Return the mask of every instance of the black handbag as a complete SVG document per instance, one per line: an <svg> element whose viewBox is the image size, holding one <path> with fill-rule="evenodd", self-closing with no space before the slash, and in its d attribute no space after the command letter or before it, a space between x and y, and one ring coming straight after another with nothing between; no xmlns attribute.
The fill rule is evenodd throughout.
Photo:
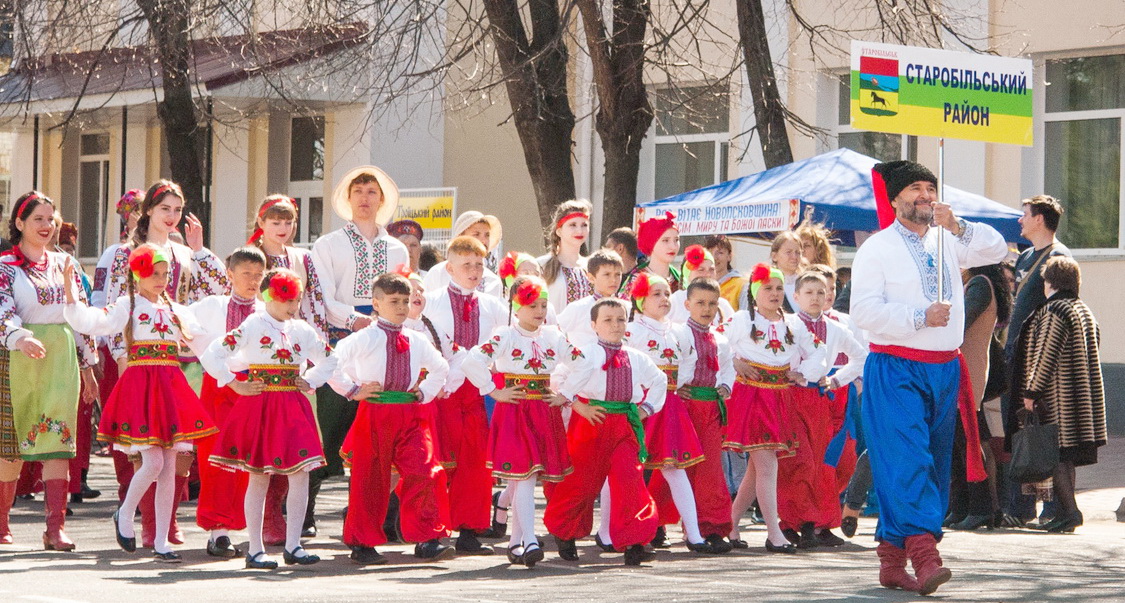
<svg viewBox="0 0 1125 603"><path fill-rule="evenodd" d="M1058 431L1058 424L1041 425L1035 412L1027 412L1023 421L1023 427L1012 436L1012 453L1009 469L1010 474L1016 483L1032 483L1042 481L1052 476L1059 462Z"/></svg>

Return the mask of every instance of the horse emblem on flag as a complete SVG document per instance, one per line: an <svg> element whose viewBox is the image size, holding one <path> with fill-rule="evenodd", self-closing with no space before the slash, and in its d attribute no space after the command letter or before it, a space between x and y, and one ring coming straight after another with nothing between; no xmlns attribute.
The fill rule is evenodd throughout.
<svg viewBox="0 0 1125 603"><path fill-rule="evenodd" d="M891 59L863 56L860 58L859 89L859 102L860 110L864 113L877 116L890 116L897 115L899 103L899 64L897 59Z"/></svg>

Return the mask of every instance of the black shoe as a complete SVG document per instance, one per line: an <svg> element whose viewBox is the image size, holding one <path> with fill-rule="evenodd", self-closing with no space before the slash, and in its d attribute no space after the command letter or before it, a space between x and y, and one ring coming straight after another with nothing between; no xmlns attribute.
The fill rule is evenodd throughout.
<svg viewBox="0 0 1125 603"><path fill-rule="evenodd" d="M849 539L855 536L858 526L858 518L856 517L846 516L848 517L843 517L841 524L841 532Z"/></svg>
<svg viewBox="0 0 1125 603"><path fill-rule="evenodd" d="M993 518L988 515L969 515L963 520L950 526L950 529L957 530L971 531L976 530L982 527L986 527L990 529L993 527Z"/></svg>
<svg viewBox="0 0 1125 603"><path fill-rule="evenodd" d="M800 536L796 544L799 549L811 549L816 548L820 545L815 533L815 524L812 522L807 522L801 525Z"/></svg>
<svg viewBox="0 0 1125 603"><path fill-rule="evenodd" d="M315 523L310 524L306 524L303 528L301 534L301 538L316 538L318 533Z"/></svg>
<svg viewBox="0 0 1125 603"><path fill-rule="evenodd" d="M88 499L93 499L97 498L101 495L100 491L92 489L84 482L82 484L80 493L79 493L83 500Z"/></svg>
<svg viewBox="0 0 1125 603"><path fill-rule="evenodd" d="M565 540L555 537L555 541L560 558L567 561L577 561L579 558L579 554L574 540Z"/></svg>
<svg viewBox="0 0 1125 603"><path fill-rule="evenodd" d="M126 552L132 553L136 551L136 537L131 537L127 538L121 535L118 527L119 519L119 509L113 513L113 519L116 541L120 548Z"/></svg>
<svg viewBox="0 0 1125 603"><path fill-rule="evenodd" d="M744 540L739 538L737 539L730 539L729 541L732 549L748 549L749 547L748 543Z"/></svg>
<svg viewBox="0 0 1125 603"><path fill-rule="evenodd" d="M752 504L751 513L751 520L752 524L760 525L765 523L760 507L756 501Z"/></svg>
<svg viewBox="0 0 1125 603"><path fill-rule="evenodd" d="M236 558L241 556L241 551L233 544L228 536L220 536L213 541L209 539L206 547L206 551L209 556L231 559Z"/></svg>
<svg viewBox="0 0 1125 603"><path fill-rule="evenodd" d="M1081 512L1075 512L1074 514L1061 517L1057 517L1043 526L1042 529L1049 533L1072 533L1076 527L1083 525L1083 516Z"/></svg>
<svg viewBox="0 0 1125 603"><path fill-rule="evenodd" d="M534 567L536 563L543 560L545 555L541 547L536 544L530 544L525 547L525 551L522 556L522 561L525 566L530 569Z"/></svg>
<svg viewBox="0 0 1125 603"><path fill-rule="evenodd" d="M787 543L783 545L774 545L767 536L765 543L766 550L771 553L796 554L798 550L797 546L791 543Z"/></svg>
<svg viewBox="0 0 1125 603"><path fill-rule="evenodd" d="M388 562L387 558L380 554L377 550L372 547L361 547L354 547L350 555L350 559L361 565L383 565Z"/></svg>
<svg viewBox="0 0 1125 603"><path fill-rule="evenodd" d="M470 555L491 555L495 553L492 548L482 545L475 534L470 530L460 530L455 546L457 554Z"/></svg>
<svg viewBox="0 0 1125 603"><path fill-rule="evenodd" d="M993 524L998 527L1011 528L1017 528L1024 527L1024 523L1022 520L1003 511L997 511L994 517Z"/></svg>
<svg viewBox="0 0 1125 603"><path fill-rule="evenodd" d="M954 525L958 523L962 522L966 519L966 515L960 514L956 514L952 512L947 515L943 521L942 528L950 528Z"/></svg>
<svg viewBox="0 0 1125 603"><path fill-rule="evenodd" d="M507 548L507 558L510 564L515 565L524 565L524 559L522 554L516 554L515 551L523 547L522 543Z"/></svg>
<svg viewBox="0 0 1125 603"><path fill-rule="evenodd" d="M846 541L832 533L829 529L823 529L822 531L816 534L816 536L819 546L828 547L836 547L844 545Z"/></svg>
<svg viewBox="0 0 1125 603"><path fill-rule="evenodd" d="M631 545L625 550L624 559L625 566L637 566L646 561L650 561L655 558L655 553L646 549L643 545Z"/></svg>
<svg viewBox="0 0 1125 603"><path fill-rule="evenodd" d="M612 544L608 544L602 541L600 534L595 534L595 543L602 551L610 553L616 552L616 550Z"/></svg>
<svg viewBox="0 0 1125 603"><path fill-rule="evenodd" d="M686 545L689 551L702 554L718 554L718 552L710 541L705 540L699 543L686 542Z"/></svg>
<svg viewBox="0 0 1125 603"><path fill-rule="evenodd" d="M182 560L181 556L177 553L173 551L169 551L164 553L156 552L154 550L153 556L156 561L167 563L180 563Z"/></svg>
<svg viewBox="0 0 1125 603"><path fill-rule="evenodd" d="M783 536L791 543L797 543L800 539L800 535L795 529L786 528L782 530Z"/></svg>
<svg viewBox="0 0 1125 603"><path fill-rule="evenodd" d="M278 565L276 561L268 560L264 559L265 555L264 551L251 556L252 555L247 555L245 559L245 568L250 569L260 569L273 570L278 568Z"/></svg>
<svg viewBox="0 0 1125 603"><path fill-rule="evenodd" d="M455 553L454 548L441 543L439 539L434 539L421 543L415 544L414 554L417 558L430 561L437 561L452 557Z"/></svg>
<svg viewBox="0 0 1125 603"><path fill-rule="evenodd" d="M667 538L665 526L661 525L657 529L656 533L650 544L653 548L662 549L670 548L671 545Z"/></svg>
<svg viewBox="0 0 1125 603"><path fill-rule="evenodd" d="M70 496L70 504L81 504L83 501L83 495L80 493L72 493Z"/></svg>
<svg viewBox="0 0 1125 603"><path fill-rule="evenodd" d="M723 538L717 534L712 534L707 537L706 540L715 550L715 554L725 554L731 552L734 548L732 543Z"/></svg>
<svg viewBox="0 0 1125 603"><path fill-rule="evenodd" d="M311 565L317 563L321 560L319 556L306 553L304 556L297 556L296 553L304 550L302 546L297 546L293 551L283 550L283 560L286 565Z"/></svg>
<svg viewBox="0 0 1125 603"><path fill-rule="evenodd" d="M485 531L478 533L478 537L482 538L499 539L507 536L508 523L502 523L496 520L496 510L502 510L507 512L509 508L499 507L499 499L501 492L498 491L493 493L492 502L491 528Z"/></svg>

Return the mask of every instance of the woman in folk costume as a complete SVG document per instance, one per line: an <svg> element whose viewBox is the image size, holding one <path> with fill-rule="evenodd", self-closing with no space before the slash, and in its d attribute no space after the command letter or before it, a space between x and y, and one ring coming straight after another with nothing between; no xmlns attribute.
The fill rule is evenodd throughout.
<svg viewBox="0 0 1125 603"><path fill-rule="evenodd" d="M685 249L681 273L685 287L671 295L671 311L668 318L673 322L679 324L685 324L689 318L689 313L686 302L687 298L686 286L697 279L716 279L716 263L713 254L707 249L700 245L692 245ZM734 309L724 297L720 296L718 303L718 311L714 316L712 326L718 326L729 321L735 313Z"/></svg>
<svg viewBox="0 0 1125 603"><path fill-rule="evenodd" d="M131 252L129 260L131 278L124 295L104 309L91 308L68 295L67 320L77 331L100 336L121 332L129 350L128 363L104 408L98 431L98 440L109 442L126 453L140 455L141 463L134 475L124 501L114 516L115 532L119 546L130 553L137 550L132 518L143 494L155 480L155 525L154 555L158 561L179 562L181 557L169 548L168 534L176 495L176 474L178 455L191 452L193 441L216 433L217 428L186 379L179 363L179 342L192 343L195 320L184 307L171 301L166 290L170 274L171 259L163 248L145 243Z"/></svg>
<svg viewBox="0 0 1125 603"><path fill-rule="evenodd" d="M224 264L216 255L203 246L203 226L193 214L183 215L184 202L183 193L178 185L168 180L159 180L148 189L138 211L140 215L129 241L116 251L110 270L106 293L106 301L115 300L126 294L130 280L128 261L132 250L146 243L162 248L170 263L167 290L170 300L187 306L210 295L227 294L230 288ZM183 544L182 535L176 520L176 510L186 487L192 459L183 455L176 469L177 483L170 538L172 544ZM151 546L155 531L152 522L155 513L148 512L153 503L154 490L150 490L139 505L143 516L142 546ZM195 391L200 393L202 384L202 370L190 349L182 348L185 375ZM119 370L123 370L128 351L121 334L117 333L109 336L111 353L117 361ZM185 223L185 245L171 241L170 236L177 231L182 219Z"/></svg>
<svg viewBox="0 0 1125 603"><path fill-rule="evenodd" d="M47 529L42 538L45 549L70 551L76 547L64 532L68 482L68 460L76 455L75 435L81 386L83 399L93 400L98 387L92 371L97 359L92 338L74 335L63 316L67 295L85 295L76 274L66 272L72 261L66 254L48 251L48 244L54 231L54 202L39 192L31 192L16 198L9 224L9 239L15 246L0 258L0 391L0 545L14 542L7 521L24 461L42 462Z"/></svg>
<svg viewBox="0 0 1125 603"><path fill-rule="evenodd" d="M267 270L282 268L294 271L304 284L305 289L302 296L300 318L315 328L320 336L327 340L329 331L328 312L325 301L325 294L315 268L312 253L308 250L287 244L295 233L298 209L295 199L282 195L270 195L263 201L258 210L255 229L246 244L258 246L267 257Z"/></svg>
<svg viewBox="0 0 1125 603"><path fill-rule="evenodd" d="M503 230L499 219L491 215L485 215L478 211L470 210L461 214L454 223L450 240L462 236L469 236L480 241L490 255L498 247L502 239ZM451 281L446 261L442 261L432 267L423 278L423 284L427 290L438 290L447 287ZM478 292L499 297L504 297L502 279L488 267L487 258L484 274L477 288Z"/></svg>
<svg viewBox="0 0 1125 603"><path fill-rule="evenodd" d="M777 491L778 453L790 453L794 444L792 430L788 423L787 408L792 402L791 382L817 381L827 373L824 347L815 345L813 337L796 316L782 311L785 295L782 271L759 263L751 273L750 288L755 304L748 310L739 311L725 330L732 347L738 376L728 406L728 422L724 439L725 449L751 453L747 469L732 506L733 528L729 539L736 548L747 548L747 544L739 538L739 521L756 496L767 526L766 549L771 552L795 553L795 546L783 534L779 525Z"/></svg>
<svg viewBox="0 0 1125 603"><path fill-rule="evenodd" d="M508 298L516 323L498 328L489 340L469 351L462 363L462 369L468 379L484 394L498 401L493 413L488 442L488 464L494 478L508 480L512 490L511 535L508 545L508 556L511 563L532 567L544 557L535 532L535 514L534 491L537 480L556 483L573 471L566 445L566 436L560 407L566 401L551 389L550 377L557 367L571 355L571 348L566 338L557 328L544 326L548 308L548 288L539 277L518 277L514 283Z"/></svg>
<svg viewBox="0 0 1125 603"><path fill-rule="evenodd" d="M663 525L681 518L688 549L696 552L715 553L730 551L717 549L700 534L694 491L685 470L704 461L703 450L684 402L677 393L680 364L684 354L680 344L684 337L679 331L685 327L671 323L667 317L672 307L670 302L671 290L666 280L653 274L641 273L634 280L631 296L635 309L640 312L628 326L624 341L625 345L649 356L668 377L663 408L645 421L646 444L649 454L644 466L649 470L659 470L660 477L654 474L648 485L662 517L655 541L666 541ZM611 503L609 488L605 486L602 493L602 516L608 517ZM608 521L603 520L597 537L608 545Z"/></svg>
<svg viewBox="0 0 1125 603"><path fill-rule="evenodd" d="M586 274L586 259L582 254L582 249L589 236L591 204L584 200L572 200L559 204L552 217L550 229L547 233L548 253L537 260L543 270L542 276L548 285L551 306L559 313L570 303L593 293L593 287Z"/></svg>
<svg viewBox="0 0 1125 603"><path fill-rule="evenodd" d="M327 344L317 331L299 317L303 286L296 273L287 269L273 269L267 273L260 287L266 310L249 317L238 327L208 347L201 361L219 386L230 385L240 396L228 417L210 460L212 464L250 473L244 506L250 540L245 562L247 569L276 569L277 563L265 557L262 533L265 499L271 475L286 475L289 483L286 505L287 526L283 559L286 565L309 565L319 561L319 557L307 553L301 545L300 540L307 505L309 472L326 464L310 401L304 394L327 382L335 370L336 360ZM244 381L236 374L246 370Z"/></svg>
<svg viewBox="0 0 1125 603"><path fill-rule="evenodd" d="M670 212L665 212L664 216L646 220L640 223L637 230L638 248L647 259L639 262L624 278L618 294L625 295L630 291L637 274L645 271L664 278L669 284L674 294L685 286L682 274L672 264L680 250L679 231Z"/></svg>

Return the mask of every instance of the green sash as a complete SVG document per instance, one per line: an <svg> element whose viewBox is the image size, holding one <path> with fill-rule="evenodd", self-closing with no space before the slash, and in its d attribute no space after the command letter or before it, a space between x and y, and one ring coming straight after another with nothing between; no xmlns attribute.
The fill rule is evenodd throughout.
<svg viewBox="0 0 1125 603"><path fill-rule="evenodd" d="M686 386L691 400L698 401L710 401L717 402L720 419L720 424L725 426L728 422L727 417L727 408L724 400L719 394L718 389L714 387L692 386Z"/></svg>
<svg viewBox="0 0 1125 603"><path fill-rule="evenodd" d="M639 448L638 458L642 464L648 459L648 453L645 441L645 433L637 405L630 402L608 401L589 399L588 404L602 408L609 414L625 415L628 422L638 442Z"/></svg>
<svg viewBox="0 0 1125 603"><path fill-rule="evenodd" d="M388 391L383 391L375 394L375 395L365 399L366 402L377 404L413 404L420 401L414 392Z"/></svg>

